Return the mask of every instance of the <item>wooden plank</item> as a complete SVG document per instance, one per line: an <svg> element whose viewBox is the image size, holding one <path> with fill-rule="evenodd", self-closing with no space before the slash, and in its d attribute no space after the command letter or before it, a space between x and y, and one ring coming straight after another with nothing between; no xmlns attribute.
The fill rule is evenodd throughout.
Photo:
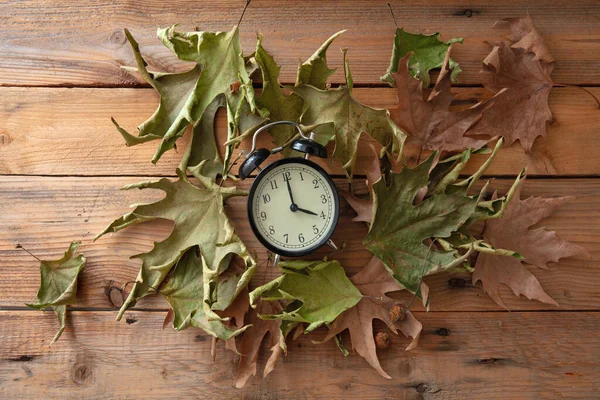
<svg viewBox="0 0 600 400"><path fill-rule="evenodd" d="M266 379L251 378L244 389L238 390L232 387L236 369L236 358L219 343L216 363L210 360L211 340L195 329L176 332L171 330L161 331L163 313L133 312L126 313L129 323L114 321L110 312L70 312L68 327L60 340L49 348L48 343L56 329L57 321L51 312L3 311L0 315L3 326L3 344L0 348L0 395L4 398L157 398L180 397L202 398L313 399L439 399L496 398L500 392L503 399L595 398L600 387L600 337L595 333L600 322L600 314L591 312L530 313L417 313L425 328L416 350L403 351L409 341L403 337L393 337L391 347L378 353L382 366L394 379L383 379L358 355L343 357L332 341L318 346L310 341L322 337L324 329L290 342L288 354ZM264 346L258 369L260 377L269 351Z"/></svg>
<svg viewBox="0 0 600 400"><path fill-rule="evenodd" d="M110 121L113 116L125 128L135 133L135 127L153 113L158 101L152 89L98 89L0 88L0 120L4 121L0 129L0 174L67 175L173 175L183 152L170 151L155 165L149 163L158 143L153 142L128 148ZM526 165L530 175L596 175L600 173L600 159L591 155L600 153L600 114L593 99L582 91L572 88L556 88L551 91L550 106L554 114L554 122L548 126L548 140L538 139L531 154L526 154L518 143L509 148L503 149L488 171L490 175L515 175ZM355 95L361 101L377 108L392 108L396 102L396 97L393 89L356 88ZM457 107L470 105L487 97L485 90L478 88L457 89ZM364 174L373 159L367 146L360 146L357 161L356 174ZM329 160L322 164L333 174L344 174L338 163L332 167ZM218 131L221 137L225 136L226 125L223 112L218 119ZM467 171L474 171L484 158L476 156ZM414 149L407 149L406 156L415 158L418 152ZM185 136L179 143L179 149L185 149L188 140ZM599 98L600 88L589 88ZM269 146L269 141L266 137L262 145Z"/></svg>
<svg viewBox="0 0 600 400"><path fill-rule="evenodd" d="M71 240L83 240L82 251L88 256L88 265L82 274L77 307L111 308L115 306L109 297L120 294L115 288L136 278L140 260L128 260L129 256L150 250L154 240L161 240L168 235L171 224L165 221L137 225L91 244L91 239L111 221L129 210L128 204L153 201L161 197L160 191L117 191L122 185L150 178L134 178L98 177L93 179L70 177L14 177L0 177L0 204L4 205L4 212L0 214L0 255L3 277L0 281L0 306L21 306L34 298L39 282L38 262L22 250L15 249L15 244L21 244L40 258L47 259L60 256ZM591 254L591 259L573 258L566 259L546 270L531 268L549 294L558 301L562 309L578 310L587 309L600 309L600 294L597 289L598 275L600 271L600 250L597 245L600 235L600 179L543 179L526 181L522 196L540 195L547 196L573 195L578 197L560 209L542 225L557 231L559 236L585 247ZM453 272L435 275L426 279L432 290L431 302L433 311L471 311L500 309L479 288L471 285L467 274ZM334 255L351 274L357 272L370 259L370 253L361 245L367 229L363 224L351 222L354 213L343 201L341 220L333 239L339 244L347 242L347 249ZM266 259L266 252L251 232L247 219L245 198L235 198L228 202L227 211L238 233L251 250L257 254L259 263ZM517 298L507 288L501 294L510 310L551 310L555 307ZM261 266L253 281L252 286L260 285L277 276L278 270ZM161 298L146 298L138 304L144 308L166 308L166 303ZM507 190L510 180L496 180L493 185L503 191ZM325 247L314 258L323 256L331 251ZM336 180L341 189L348 188L343 180ZM365 186L356 181L356 189L361 190ZM247 181L241 186L248 188L251 182Z"/></svg>
<svg viewBox="0 0 600 400"><path fill-rule="evenodd" d="M121 65L135 65L122 29L128 27L138 40L150 64L163 70L173 71L185 68L155 37L156 28L181 23L181 30L229 30L238 20L244 2L223 0L208 2L164 1L115 1L108 3L74 0L56 2L44 0L2 2L0 14L4 16L0 33L3 39L0 45L0 85L65 85L118 86L139 84L138 79L120 69ZM553 79L558 83L587 85L600 83L600 4L594 0L579 0L575 1L547 0L466 3L458 0L412 1L392 2L399 25L411 32L432 33L442 30L444 39L465 37L464 45L455 48L455 57L464 71L460 77L461 84L480 84L479 70L489 48L485 41L501 39L508 32L505 25L495 23L504 18L530 14L557 61ZM314 0L290 3L283 7L275 0L252 2L240 27L244 52L251 53L256 46L256 31L265 33L265 46L282 66L282 79L286 82L294 81L298 59L307 59L328 36L342 29L349 29L330 49L330 65L341 66L340 48L349 47L355 84L381 84L379 78L388 66L395 27L385 2L374 3L368 0L327 2ZM332 79L339 83L343 77L340 70Z"/></svg>

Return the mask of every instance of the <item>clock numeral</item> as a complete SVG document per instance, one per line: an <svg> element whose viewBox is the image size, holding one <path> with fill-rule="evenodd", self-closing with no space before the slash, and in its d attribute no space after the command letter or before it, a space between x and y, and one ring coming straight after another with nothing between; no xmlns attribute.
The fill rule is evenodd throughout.
<svg viewBox="0 0 600 400"><path fill-rule="evenodd" d="M265 194L264 196L263 194L263 201L265 204L270 202L271 200L271 198L269 194Z"/></svg>
<svg viewBox="0 0 600 400"><path fill-rule="evenodd" d="M267 215L266 212L262 211L260 214L261 220L264 221L267 219Z"/></svg>
<svg viewBox="0 0 600 400"><path fill-rule="evenodd" d="M271 189L274 190L278 188L278 186L276 180L272 180L270 181Z"/></svg>
<svg viewBox="0 0 600 400"><path fill-rule="evenodd" d="M305 239L302 233L301 232L298 236L298 239L300 243L304 243Z"/></svg>
<svg viewBox="0 0 600 400"><path fill-rule="evenodd" d="M324 212L322 211L320 215L322 219L326 219L326 216Z"/></svg>
<svg viewBox="0 0 600 400"><path fill-rule="evenodd" d="M282 174L284 182L286 182L290 180L291 180L291 172L289 171L284 171Z"/></svg>
<svg viewBox="0 0 600 400"><path fill-rule="evenodd" d="M272 236L273 235L275 234L275 230L272 224L271 226L270 224L269 228L269 232Z"/></svg>
<svg viewBox="0 0 600 400"><path fill-rule="evenodd" d="M313 182L314 188L314 189L318 189L319 187L319 183L317 179L313 179L312 184Z"/></svg>
<svg viewBox="0 0 600 400"><path fill-rule="evenodd" d="M286 245L289 241L289 236L288 234L284 234L283 236L285 239L285 240Z"/></svg>
<svg viewBox="0 0 600 400"><path fill-rule="evenodd" d="M316 225L313 225L313 232L316 234L320 233L319 232L319 230Z"/></svg>
<svg viewBox="0 0 600 400"><path fill-rule="evenodd" d="M301 181L305 181L304 180L302 172L299 172L301 180Z"/></svg>
<svg viewBox="0 0 600 400"><path fill-rule="evenodd" d="M321 197L321 201L323 204L327 203L327 196L324 194L322 194Z"/></svg>

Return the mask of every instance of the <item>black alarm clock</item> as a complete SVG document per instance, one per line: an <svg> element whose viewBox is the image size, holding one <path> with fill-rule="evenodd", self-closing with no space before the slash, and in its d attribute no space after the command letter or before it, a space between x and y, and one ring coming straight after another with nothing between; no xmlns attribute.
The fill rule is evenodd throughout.
<svg viewBox="0 0 600 400"><path fill-rule="evenodd" d="M255 132L252 141L252 149L240 167L239 175L242 180L247 178L255 169L260 171L252 184L249 194L247 209L249 221L254 234L263 245L275 254L275 264L281 256L292 257L300 257L314 252L325 244L337 249L331 238L339 219L339 199L334 182L325 170L315 163L309 160L309 156L327 158L326 148L315 141L313 133L308 138L297 123L290 121L276 121L262 127ZM296 127L300 138L291 142L290 149L303 153L305 157L288 157L273 162L263 169L259 166L271 155L282 151L285 147L278 147L271 150L264 148L256 148L256 139L259 134L270 127L287 123Z"/></svg>

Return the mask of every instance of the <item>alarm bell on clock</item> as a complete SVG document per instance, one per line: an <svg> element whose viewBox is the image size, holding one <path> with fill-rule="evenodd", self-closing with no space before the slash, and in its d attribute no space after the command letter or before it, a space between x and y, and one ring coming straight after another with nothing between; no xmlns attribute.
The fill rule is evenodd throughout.
<svg viewBox="0 0 600 400"><path fill-rule="evenodd" d="M298 257L312 253L325 244L337 249L331 238L339 219L339 200L333 180L320 166L308 159L310 155L325 159L327 155L326 148L314 140L314 133L308 138L298 124L292 121L278 121L267 124L256 131L252 139L252 148L239 170L240 179L245 179L256 170L260 171L252 184L249 195L247 210L251 227L255 235L264 246L276 254L275 265L281 256ZM298 130L300 138L292 142L289 147L297 152L304 153L304 157L289 157L272 162L265 167L260 167L270 155L281 152L285 147L277 147L271 150L256 147L257 136L263 131L273 126L282 124L293 125Z"/></svg>

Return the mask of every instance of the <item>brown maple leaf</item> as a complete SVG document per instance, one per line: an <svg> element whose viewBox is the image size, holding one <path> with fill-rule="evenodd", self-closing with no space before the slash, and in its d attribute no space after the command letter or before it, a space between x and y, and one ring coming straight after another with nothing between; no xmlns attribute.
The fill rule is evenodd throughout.
<svg viewBox="0 0 600 400"><path fill-rule="evenodd" d="M587 254L583 248L557 237L554 231L548 231L544 228L530 229L533 225L552 214L557 208L572 199L571 197L561 197L551 198L531 197L520 201L520 194L524 179L523 178L516 191L513 199L507 206L501 219L487 219L483 236L484 240L496 248L513 250L523 256L523 260L514 257L494 255L479 253L472 279L474 284L481 280L485 292L499 305L506 308L499 294L499 288L501 284L508 285L517 296L522 294L531 299L558 306L557 302L544 291L536 277L528 269L522 262L546 269L548 262L556 262L561 258Z"/></svg>
<svg viewBox="0 0 600 400"><path fill-rule="evenodd" d="M450 105L456 96L451 90L451 72L449 65L450 47L448 51L437 81L427 100L424 99L421 82L413 77L409 72L408 65L411 54L407 54L399 63L398 72L392 74L397 91L398 106L389 110L391 118L402 131L407 134L406 144L415 144L422 150L461 151L467 148L480 148L490 140L492 135L482 132L476 133L485 135L477 137L466 135L467 131L481 118L483 111L491 107L497 99L493 98L477 104L468 109L457 112L449 110Z"/></svg>
<svg viewBox="0 0 600 400"><path fill-rule="evenodd" d="M242 388L245 384L250 376L256 375L258 357L261 344L266 335L270 333L269 345L271 350L271 354L267 362L262 377L266 377L274 368L277 362L283 353L283 350L280 344L281 332L280 328L281 324L281 320L263 320L257 315L262 314L275 314L281 312L282 308L278 302L267 302L259 301L256 308L251 308L248 314L248 324L253 325L244 332L239 348L239 352L241 355L235 383L236 388Z"/></svg>
<svg viewBox="0 0 600 400"><path fill-rule="evenodd" d="M408 310L404 315L404 320L392 322L389 310L399 302L386 296L386 293L403 289L387 270L382 262L374 256L365 267L350 279L364 296L357 305L341 314L330 326L327 335L323 341L327 341L348 328L351 338L352 346L379 374L388 379L392 379L382 368L377 357L373 328L373 320L378 319L384 322L395 333L401 332L405 335L414 338L406 350L410 350L416 346L423 325Z"/></svg>
<svg viewBox="0 0 600 400"><path fill-rule="evenodd" d="M495 105L483 112L483 117L470 132L477 134L486 134L492 136L503 136L508 147L517 140L526 151L530 152L534 142L538 136L546 137L546 123L552 119L552 114L548 105L548 94L553 85L550 75L554 66L553 59L541 36L533 26L528 16L527 18L515 18L506 20L511 24L511 32L508 39L493 44L492 50L483 62L482 81L484 87L497 94L498 98ZM505 89L505 93L498 93Z"/></svg>

